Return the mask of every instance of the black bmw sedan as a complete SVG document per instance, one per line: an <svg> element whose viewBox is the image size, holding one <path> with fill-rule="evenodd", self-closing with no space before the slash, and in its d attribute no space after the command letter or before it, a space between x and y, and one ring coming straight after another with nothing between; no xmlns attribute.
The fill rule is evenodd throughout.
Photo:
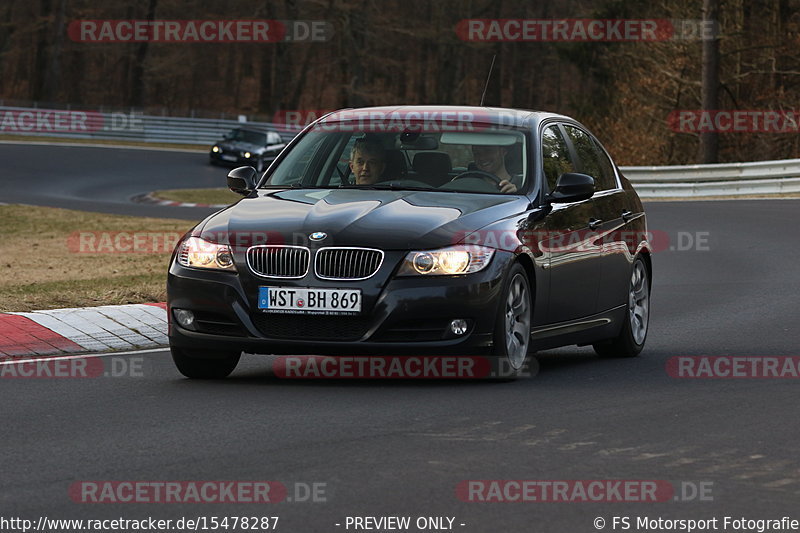
<svg viewBox="0 0 800 533"><path fill-rule="evenodd" d="M209 151L209 163L214 164L233 166L246 164L254 167L260 172L271 163L285 146L281 136L277 131L265 130L252 127L243 127L234 129L224 135L222 139L214 143Z"/></svg>
<svg viewBox="0 0 800 533"><path fill-rule="evenodd" d="M592 345L600 355L630 357L640 353L647 337L652 269L645 214L637 194L598 140L584 126L569 117L549 113L493 108L409 106L341 110L325 116L302 130L261 177L251 166L230 171L227 185L244 198L207 218L184 236L175 249L168 273L169 342L176 366L186 377L223 378L235 368L242 352L259 354L483 356L501 359L513 372L520 370L533 351L566 345Z"/></svg>

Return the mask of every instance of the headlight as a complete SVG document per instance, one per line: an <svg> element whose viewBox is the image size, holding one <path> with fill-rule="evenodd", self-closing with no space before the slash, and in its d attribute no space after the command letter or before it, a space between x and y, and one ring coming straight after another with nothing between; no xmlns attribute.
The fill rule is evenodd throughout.
<svg viewBox="0 0 800 533"><path fill-rule="evenodd" d="M467 274L479 271L488 265L494 253L493 249L477 246L455 246L432 251L413 251L407 254L398 272L400 276L417 275L448 275Z"/></svg>
<svg viewBox="0 0 800 533"><path fill-rule="evenodd" d="M250 158L252 154L249 152L244 152L243 157L244 155L244 158L248 159Z"/></svg>
<svg viewBox="0 0 800 533"><path fill-rule="evenodd" d="M211 151L215 153L218 153L220 150L220 148L216 145L212 147Z"/></svg>
<svg viewBox="0 0 800 533"><path fill-rule="evenodd" d="M231 250L229 246L209 242L197 237L190 237L182 243L177 257L179 264L186 267L216 269L231 271L236 271Z"/></svg>

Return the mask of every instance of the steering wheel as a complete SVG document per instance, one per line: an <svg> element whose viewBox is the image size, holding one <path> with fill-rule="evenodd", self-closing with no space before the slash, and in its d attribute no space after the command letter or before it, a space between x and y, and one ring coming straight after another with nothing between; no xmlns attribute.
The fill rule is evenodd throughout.
<svg viewBox="0 0 800 533"><path fill-rule="evenodd" d="M499 186L499 184L502 180L495 175L488 172L477 170L469 170L458 175L451 180L452 181L465 178L472 178L489 179Z"/></svg>

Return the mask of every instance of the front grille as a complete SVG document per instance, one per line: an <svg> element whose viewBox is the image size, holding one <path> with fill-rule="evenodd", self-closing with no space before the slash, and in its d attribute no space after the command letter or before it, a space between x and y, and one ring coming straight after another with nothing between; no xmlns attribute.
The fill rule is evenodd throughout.
<svg viewBox="0 0 800 533"><path fill-rule="evenodd" d="M315 262L315 273L320 279L343 280L354 280L367 279L376 273L382 264L384 255L381 250L364 248L338 247L334 248L322 248L317 251Z"/></svg>
<svg viewBox="0 0 800 533"><path fill-rule="evenodd" d="M308 248L296 246L268 245L259 245L248 248L246 255L248 266L255 274L265 277L278 278L302 278L308 273L310 252Z"/></svg>
<svg viewBox="0 0 800 533"><path fill-rule="evenodd" d="M359 316L336 316L262 313L252 315L253 323L264 336L275 338L325 340L355 341L363 337L370 325L370 318Z"/></svg>

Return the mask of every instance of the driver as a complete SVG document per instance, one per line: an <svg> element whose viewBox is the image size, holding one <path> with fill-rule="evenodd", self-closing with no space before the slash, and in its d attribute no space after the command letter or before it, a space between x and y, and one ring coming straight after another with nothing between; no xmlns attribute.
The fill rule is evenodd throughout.
<svg viewBox="0 0 800 533"><path fill-rule="evenodd" d="M350 168L354 175L358 185L369 185L378 181L385 168L385 161L386 159L385 150L381 142L373 139L363 138L357 140L352 147L350 161Z"/></svg>
<svg viewBox="0 0 800 533"><path fill-rule="evenodd" d="M506 169L505 160L507 149L500 146L478 145L472 145L472 151L476 169L485 172L492 174L501 179L497 185L501 193L513 193L517 192L517 186L511 182L512 176ZM494 182L487 179L486 181L494 184Z"/></svg>

